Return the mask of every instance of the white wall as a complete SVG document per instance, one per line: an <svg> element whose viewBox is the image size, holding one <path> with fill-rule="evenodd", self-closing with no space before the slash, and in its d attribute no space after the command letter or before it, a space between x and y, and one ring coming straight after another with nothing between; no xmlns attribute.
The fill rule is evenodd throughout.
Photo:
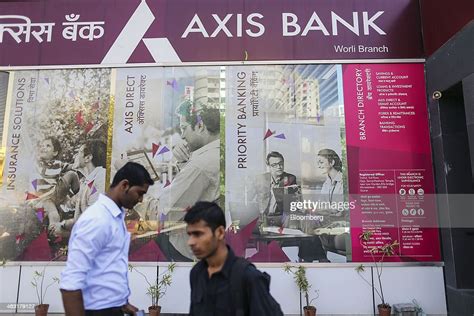
<svg viewBox="0 0 474 316"><path fill-rule="evenodd" d="M3 313L7 312L11 312L11 309L8 309L5 303L15 303L17 295L18 287L19 273L20 269L19 266L9 266L0 268L0 312Z"/></svg>
<svg viewBox="0 0 474 316"><path fill-rule="evenodd" d="M316 266L309 267L307 274L315 290L319 290L319 297L314 303L318 310L318 315L327 314L365 314L370 315L372 311L372 295L370 287L363 282L354 269L357 264L320 264ZM447 314L443 276L443 268L439 266L421 266L392 265L384 267L383 278L385 299L391 304L411 302L415 298L427 314ZM37 303L36 294L31 282L34 271L43 269L43 265L21 263L21 278L19 263L8 263L6 267L0 268L0 313L13 312L5 308L6 303L16 303L18 282L20 277L20 286L18 298L18 303ZM299 314L299 294L291 276L284 272L281 265L273 264L263 264L258 267L272 276L271 291L274 296L281 305L285 314ZM177 264L172 285L161 302L163 313L187 313L189 306L189 271L191 267L189 264ZM146 309L149 304L150 300L146 293L146 283L141 275L134 271L129 273L131 293L130 302L140 308ZM50 303L50 312L59 313L63 312L60 293L56 283L48 291L44 302ZM149 280L153 280L157 272L156 266L149 263L139 264L132 264L148 276ZM46 277L49 281L54 276L59 277L63 266L57 263L47 265ZM166 263L160 263L160 273L166 269ZM366 276L370 280L370 269L366 269ZM20 310L17 312L32 312L32 310Z"/></svg>

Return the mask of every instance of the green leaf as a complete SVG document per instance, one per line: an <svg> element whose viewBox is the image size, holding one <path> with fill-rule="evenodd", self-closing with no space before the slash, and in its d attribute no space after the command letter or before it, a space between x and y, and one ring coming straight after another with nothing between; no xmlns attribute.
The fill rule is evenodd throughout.
<svg viewBox="0 0 474 316"><path fill-rule="evenodd" d="M359 239L365 242L369 241L373 234L373 232L371 231L366 231L364 232L359 235Z"/></svg>
<svg viewBox="0 0 474 316"><path fill-rule="evenodd" d="M287 273L291 273L291 271L292 267L288 264L285 264L284 269L285 272Z"/></svg>

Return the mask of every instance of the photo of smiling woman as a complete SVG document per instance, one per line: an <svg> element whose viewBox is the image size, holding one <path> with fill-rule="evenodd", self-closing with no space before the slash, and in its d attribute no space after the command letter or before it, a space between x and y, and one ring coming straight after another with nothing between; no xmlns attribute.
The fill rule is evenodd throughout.
<svg viewBox="0 0 474 316"><path fill-rule="evenodd" d="M321 171L321 172L327 176L326 180L323 184L320 192L322 197L326 200L330 202L337 201L343 201L343 181L342 166L342 162L338 155L334 150L328 149L323 149L318 152L317 159L317 166Z"/></svg>

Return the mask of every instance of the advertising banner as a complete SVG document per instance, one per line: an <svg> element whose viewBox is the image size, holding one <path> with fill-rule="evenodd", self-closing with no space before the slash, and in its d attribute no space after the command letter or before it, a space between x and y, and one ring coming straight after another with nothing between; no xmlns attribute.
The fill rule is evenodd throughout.
<svg viewBox="0 0 474 316"><path fill-rule="evenodd" d="M349 236L348 209L334 210L318 208L318 212L308 212L301 205L313 201L344 202L344 184L347 174L343 176L341 131L343 135L343 122L340 115L342 110L341 65L299 65L290 66L228 67L227 76L226 143L226 209L231 213L233 225L245 226L249 235L240 234L239 238L254 238L257 242L255 249L246 249L247 255L256 252L251 258L257 261L328 261L324 247L330 248L336 235L342 240L340 249L333 249L336 256L345 255L347 250L344 236ZM332 169L328 164L329 155L339 163ZM329 174L339 181L335 188L331 188ZM266 251L267 247L282 249L278 252ZM291 252L292 247L298 248L297 253ZM326 227L338 227L332 230Z"/></svg>
<svg viewBox="0 0 474 316"><path fill-rule="evenodd" d="M126 212L127 226L132 235L130 261L194 261L187 243L186 226L183 220L186 210L199 201L217 202L223 209L226 217L227 241L237 254L255 262L366 262L383 255L376 251L393 242L395 252L384 260L393 261L440 261L440 254L430 144L422 64L307 64L303 65L280 65L177 67L19 71L9 73L6 119L3 141L5 155L0 200L0 258L11 260L52 260L63 250L75 221L106 187L106 169L111 180L118 169L129 160L143 164L155 181L141 203Z"/></svg>
<svg viewBox="0 0 474 316"><path fill-rule="evenodd" d="M116 91L112 156L112 176L126 161L135 161L146 167L155 182L150 188L143 201L127 214L128 227L135 237L132 243L131 259L142 261L172 260L177 261L192 261L193 255L187 244L187 236L183 219L186 210L200 200L219 202L220 193L220 135L221 79L220 67L188 67L186 68L125 68L116 71Z"/></svg>
<svg viewBox="0 0 474 316"><path fill-rule="evenodd" d="M98 195L105 190L105 173L107 146L108 114L110 99L110 70L106 69L21 71L10 74L10 82L2 147L6 148L0 199L1 257L22 260L50 260L58 249L67 245L67 238L75 221L82 212L97 199ZM31 245L32 240L36 240L35 244Z"/></svg>
<svg viewBox="0 0 474 316"><path fill-rule="evenodd" d="M218 1L214 0L170 1L143 1L139 0L117 1L108 0L94 1L60 1L0 2L0 66L91 65L118 66L128 64L176 64L190 62L229 61L269 61L369 59L422 58L423 52L418 2L414 0L383 1L357 0L338 2L327 0L310 0L296 1L286 0L264 1Z"/></svg>

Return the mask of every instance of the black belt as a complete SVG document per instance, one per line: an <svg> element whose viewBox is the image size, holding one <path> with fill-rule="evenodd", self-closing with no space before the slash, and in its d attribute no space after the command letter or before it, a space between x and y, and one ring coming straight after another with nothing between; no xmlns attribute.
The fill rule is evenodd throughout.
<svg viewBox="0 0 474 316"><path fill-rule="evenodd" d="M86 316L123 316L124 314L122 307L110 307L112 308L108 308L99 310L86 310L85 313Z"/></svg>

